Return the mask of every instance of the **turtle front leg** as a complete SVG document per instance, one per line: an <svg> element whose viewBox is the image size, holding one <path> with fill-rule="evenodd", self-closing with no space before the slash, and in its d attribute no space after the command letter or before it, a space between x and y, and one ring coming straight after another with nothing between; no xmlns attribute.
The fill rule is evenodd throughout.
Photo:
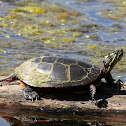
<svg viewBox="0 0 126 126"><path fill-rule="evenodd" d="M97 100L95 98L96 91L96 87L92 84L90 86L90 91L92 100L95 105L96 105L100 108L103 108L101 107L106 108L108 103L105 99L101 99Z"/></svg>
<svg viewBox="0 0 126 126"><path fill-rule="evenodd" d="M121 89L121 87L125 86L124 85L124 83L119 79L115 80L115 78L114 80L110 72L106 74L105 79L108 84L110 84L110 86L114 88Z"/></svg>
<svg viewBox="0 0 126 126"><path fill-rule="evenodd" d="M39 97L38 93L31 88L31 87L28 86L23 89L24 98L27 100L32 100L32 101L36 99L37 101L39 98Z"/></svg>

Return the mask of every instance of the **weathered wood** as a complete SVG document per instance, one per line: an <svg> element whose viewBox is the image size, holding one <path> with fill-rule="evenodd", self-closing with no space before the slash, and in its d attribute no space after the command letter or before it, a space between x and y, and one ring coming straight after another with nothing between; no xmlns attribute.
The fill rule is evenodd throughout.
<svg viewBox="0 0 126 126"><path fill-rule="evenodd" d="M52 110L61 109L81 109L81 111L85 111L87 109L99 110L101 109L94 105L90 99L90 98L89 94L83 95L76 95L58 94L58 97L57 94L46 94L43 98L43 100L34 101L26 100L25 100L23 96L22 91L24 87L18 81L14 82L0 82L0 108L5 109L29 109L31 108L43 110L44 109ZM105 97L108 102L108 107L101 110L126 110L126 82L124 88L121 89L121 91L115 90L109 88L103 87L105 88L101 87L98 90L97 95L98 98ZM83 99L84 97L84 101Z"/></svg>

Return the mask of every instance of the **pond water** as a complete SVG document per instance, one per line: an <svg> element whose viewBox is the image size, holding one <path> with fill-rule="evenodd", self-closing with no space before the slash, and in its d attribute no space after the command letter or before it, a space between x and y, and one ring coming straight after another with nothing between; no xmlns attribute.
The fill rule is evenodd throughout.
<svg viewBox="0 0 126 126"><path fill-rule="evenodd" d="M50 1L35 1L37 2L31 1L32 2L24 1L19 1L11 1L7 2L1 1L0 7L1 11L0 26L1 30L0 31L0 65L1 63L0 75L7 75L13 72L16 66L29 59L29 58L36 57L43 55L58 55L72 57L81 59L86 58L90 62L97 66L101 66L103 60L105 55L114 50L122 48L125 52L126 48L125 39L126 39L125 30L126 32L125 21L114 20L109 18L104 18L102 13L106 10L113 10L117 8L117 6L113 6L108 3L96 1L86 1L86 2L82 0L78 1L77 0L69 1L56 0ZM115 78L119 77L124 81L126 81L125 78L126 72L125 67L126 63L125 56L124 52L124 57L116 66L112 73ZM51 1L52 6L49 6ZM109 15L109 13L105 15Z"/></svg>
<svg viewBox="0 0 126 126"><path fill-rule="evenodd" d="M71 57L79 59L85 59L97 66L101 66L103 60L105 55L112 51L116 49L124 49L124 55L122 59L115 67L112 72L113 78L119 78L126 83L126 53L126 21L124 17L125 8L126 8L125 1L119 0L115 2L111 0L102 0L104 1L96 0L47 0L35 0L16 0L2 0L0 3L0 75L7 75L13 72L16 67L23 62L33 57L37 57L43 55L59 56L64 56ZM92 117L89 119L85 117L90 115L85 115L79 122L78 116L76 121L71 117L65 119L65 122L60 120L56 121L51 121L51 123L47 123L48 121L42 122L46 120L43 116L44 119L38 123L34 123L33 125L39 126L41 123L45 123L42 125L58 125L63 123L63 125L72 124L73 121L75 121L75 125L94 125L105 126L119 124L121 120L126 125L126 121L119 117L119 118L111 121L106 118L102 119L102 121L100 117ZM3 115L0 121L6 126L10 124L4 120ZM121 10L114 15L115 10ZM18 117L12 117L18 121ZM25 125L24 123L20 125Z"/></svg>

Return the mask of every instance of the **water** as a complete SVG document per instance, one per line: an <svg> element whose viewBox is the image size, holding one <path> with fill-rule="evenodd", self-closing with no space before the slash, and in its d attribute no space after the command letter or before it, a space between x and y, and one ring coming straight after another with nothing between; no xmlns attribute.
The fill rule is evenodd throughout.
<svg viewBox="0 0 126 126"><path fill-rule="evenodd" d="M58 125L69 126L71 125L78 126L82 125L87 126L124 126L126 122L125 118L125 114L116 112L116 116L114 115L115 113L113 112L108 113L108 115L104 113L104 115L102 112L98 112L90 113L90 111L88 112L83 113L76 111L73 112L71 111L66 112L66 113L62 111L60 113L60 110L54 111L49 111L51 112L45 111L46 112L42 111L41 113L40 109L38 112L37 110L33 113L32 109L31 111L32 112L23 110L23 112L18 112L18 114L15 113L15 116L13 112L10 117L9 113L5 112L1 114L3 116L0 118L0 122L1 126L9 126L13 125L18 126L38 126L44 125L45 126L60 126ZM31 113L29 116L29 112ZM13 114L13 118L12 116Z"/></svg>
<svg viewBox="0 0 126 126"><path fill-rule="evenodd" d="M126 25L124 21L116 20L108 18L102 18L101 13L104 9L111 10L118 8L118 6L113 6L108 3L104 3L99 1L92 1L86 2L82 0L50 0L51 4L46 1L42 2L38 0L34 4L34 1L29 2L20 0L21 1L5 1L7 2L1 1L0 6L0 46L0 75L7 75L13 72L16 66L29 59L29 58L36 57L43 55L58 55L72 57L82 59L86 59L97 66L101 66L102 61L104 56L115 49L123 48L124 52L126 51L126 42L125 44L126 36ZM43 125L70 125L74 123L76 125L84 125L88 126L95 125L100 126L104 125L105 126L126 125L125 114L121 113L117 114L113 113L110 117L109 114L105 115L105 113L90 113L80 114L76 115L75 112L70 112L74 114L65 115L59 114L61 116L55 115L58 113L43 113L42 116L40 111L37 111L37 114L34 114L26 118L27 114L22 109L23 113L18 114L14 112L13 114L9 112L1 112L0 125L4 126L9 126L13 122L19 125L32 125L36 126ZM126 63L125 52L124 57L115 68L113 71L114 78L119 78L125 82L126 82ZM38 5L44 9L42 11L39 7L37 11L25 8L17 10L16 8L29 7L38 7ZM40 15L39 11L44 14ZM44 8L45 6L49 9ZM44 11L47 11L47 16L46 13ZM31 3L33 5L28 5ZM60 5L56 3L62 4Z"/></svg>
<svg viewBox="0 0 126 126"><path fill-rule="evenodd" d="M0 126L11 126L7 121L2 118L0 118Z"/></svg>

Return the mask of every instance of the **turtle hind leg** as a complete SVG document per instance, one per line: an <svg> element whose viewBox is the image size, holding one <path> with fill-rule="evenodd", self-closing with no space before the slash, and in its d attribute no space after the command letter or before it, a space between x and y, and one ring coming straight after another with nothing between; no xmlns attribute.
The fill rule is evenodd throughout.
<svg viewBox="0 0 126 126"><path fill-rule="evenodd" d="M27 100L32 100L32 101L40 99L40 98L39 94L35 91L29 86L25 87L23 90L24 98Z"/></svg>
<svg viewBox="0 0 126 126"><path fill-rule="evenodd" d="M100 108L106 108L108 103L105 99L101 99L97 100L95 98L96 91L96 87L92 84L90 85L90 89L91 97L94 104L95 102L95 106L96 105Z"/></svg>

